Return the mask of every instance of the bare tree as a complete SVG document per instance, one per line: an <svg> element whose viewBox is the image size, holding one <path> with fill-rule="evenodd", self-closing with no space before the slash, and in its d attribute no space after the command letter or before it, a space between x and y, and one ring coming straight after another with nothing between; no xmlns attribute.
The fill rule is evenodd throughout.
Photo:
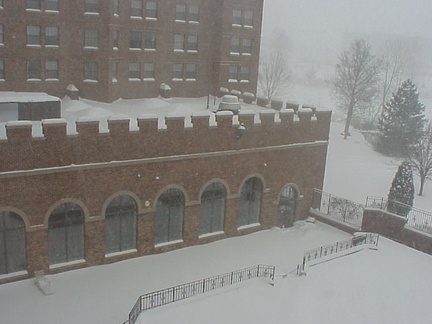
<svg viewBox="0 0 432 324"><path fill-rule="evenodd" d="M417 143L410 148L409 153L408 161L412 167L419 176L420 180L420 187L418 195L423 196L424 186L427 180L431 178L432 174L432 124L430 121L426 126L422 137L419 139Z"/></svg>
<svg viewBox="0 0 432 324"><path fill-rule="evenodd" d="M347 114L343 135L347 140L351 120L356 109L364 108L372 102L378 91L377 87L378 83L379 63L377 59L371 54L370 47L363 39L356 39L351 43L350 48L342 53L336 66L336 75L333 83L336 97L340 107L346 110Z"/></svg>
<svg viewBox="0 0 432 324"><path fill-rule="evenodd" d="M262 93L269 99L280 93L284 89L286 89L288 82L290 78L290 73L286 56L283 52L276 50L266 56L262 57L260 64L260 68L259 83Z"/></svg>

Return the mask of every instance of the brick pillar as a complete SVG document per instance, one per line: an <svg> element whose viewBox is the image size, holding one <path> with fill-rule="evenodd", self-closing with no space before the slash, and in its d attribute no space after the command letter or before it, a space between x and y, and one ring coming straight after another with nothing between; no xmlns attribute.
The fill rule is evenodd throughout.
<svg viewBox="0 0 432 324"><path fill-rule="evenodd" d="M103 264L105 260L105 239L104 241L105 233L104 220L97 220L99 221L86 222L84 227L85 231L84 237L85 241L85 258L88 265L92 265Z"/></svg>
<svg viewBox="0 0 432 324"><path fill-rule="evenodd" d="M27 245L26 243L27 263L27 267L30 275L34 277L34 272L42 270L46 273L49 273L48 247L48 230L45 228L37 230L31 231L26 233L26 237Z"/></svg>
<svg viewBox="0 0 432 324"><path fill-rule="evenodd" d="M147 212L138 215L137 224L137 246L138 254L143 255L154 253L154 212Z"/></svg>
<svg viewBox="0 0 432 324"><path fill-rule="evenodd" d="M237 235L238 219L238 198L232 198L227 200L226 205L225 222L224 226L224 230L226 234L228 237L235 236Z"/></svg>
<svg viewBox="0 0 432 324"><path fill-rule="evenodd" d="M199 230L200 206L200 205L190 206L186 207L184 222L183 238L186 245L190 245L197 244L198 240Z"/></svg>

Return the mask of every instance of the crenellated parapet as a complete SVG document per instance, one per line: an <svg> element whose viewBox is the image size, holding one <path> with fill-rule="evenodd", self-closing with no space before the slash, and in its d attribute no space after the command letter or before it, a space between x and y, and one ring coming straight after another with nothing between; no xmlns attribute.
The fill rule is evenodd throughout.
<svg viewBox="0 0 432 324"><path fill-rule="evenodd" d="M273 110L263 111L259 113L244 111L235 117L231 112L218 112L212 117L212 113L205 111L196 113L189 117L179 114L172 114L165 116L163 121L156 115L142 115L137 120L137 128L131 129L131 120L124 115L113 116L108 119L108 133L100 131L100 120L81 118L76 121L76 132L68 135L68 122L63 119L50 119L41 121L42 137L33 135L34 122L23 121L6 123L6 139L0 140L0 153L2 157L0 164L0 172L22 169L30 169L77 164L114 161L166 156L266 147L289 144L327 141L331 115L330 111L299 110L297 114L292 109L283 109L277 112ZM242 136L238 136L238 127L242 125Z"/></svg>

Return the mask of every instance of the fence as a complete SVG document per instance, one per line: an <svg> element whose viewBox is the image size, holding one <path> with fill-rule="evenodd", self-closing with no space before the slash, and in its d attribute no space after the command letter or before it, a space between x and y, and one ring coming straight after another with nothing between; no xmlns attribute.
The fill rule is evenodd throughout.
<svg viewBox="0 0 432 324"><path fill-rule="evenodd" d="M314 189L313 195L312 208L315 209L331 218L356 226L357 228L361 228L362 221L363 215L363 205L325 192L319 189Z"/></svg>
<svg viewBox="0 0 432 324"><path fill-rule="evenodd" d="M238 283L247 280L260 277L274 280L275 270L275 266L263 265L259 265L247 268L200 280L161 290L143 295L140 296L129 314L129 320L124 323L134 324L141 312L191 297L220 288Z"/></svg>
<svg viewBox="0 0 432 324"><path fill-rule="evenodd" d="M305 251L304 254L302 264L297 266L297 274L300 275L305 273L306 262L309 262L351 249L360 246L368 244L378 246L379 235L374 233L366 233L368 234L363 234L344 240L333 243Z"/></svg>
<svg viewBox="0 0 432 324"><path fill-rule="evenodd" d="M366 207L376 208L390 212L398 215L407 218L406 224L416 229L426 233L432 234L432 213L422 210L413 207L399 202L386 199L387 198L368 196L366 202Z"/></svg>

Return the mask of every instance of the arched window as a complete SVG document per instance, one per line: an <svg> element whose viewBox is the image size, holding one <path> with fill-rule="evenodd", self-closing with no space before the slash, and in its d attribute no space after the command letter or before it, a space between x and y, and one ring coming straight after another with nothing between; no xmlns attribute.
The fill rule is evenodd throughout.
<svg viewBox="0 0 432 324"><path fill-rule="evenodd" d="M287 185L282 190L280 194L278 208L278 212L279 216L278 225L280 227L288 227L292 226L295 219L297 203L298 195L297 190L293 186Z"/></svg>
<svg viewBox="0 0 432 324"><path fill-rule="evenodd" d="M181 240L183 235L183 220L185 201L184 195L179 189L172 188L165 191L159 198L156 205L155 218L155 244L157 244L179 240Z"/></svg>
<svg viewBox="0 0 432 324"><path fill-rule="evenodd" d="M240 211L238 219L238 225L239 227L248 225L256 223L259 223L261 210L261 204L263 192L263 186L262 181L258 178L254 177L247 180L244 184L241 189L240 204Z"/></svg>
<svg viewBox="0 0 432 324"><path fill-rule="evenodd" d="M218 182L214 182L206 187L204 191L201 196L201 212L199 232L200 235L222 231L223 231L225 209L226 195L226 189L222 184Z"/></svg>
<svg viewBox="0 0 432 324"><path fill-rule="evenodd" d="M26 263L25 226L20 216L12 212L0 212L0 275L26 270Z"/></svg>
<svg viewBox="0 0 432 324"><path fill-rule="evenodd" d="M51 265L61 263L84 259L84 215L83 211L79 205L72 203L63 203L54 209L49 218L48 225L49 257L49 261Z"/></svg>
<svg viewBox="0 0 432 324"><path fill-rule="evenodd" d="M106 208L105 215L105 242L106 254L111 253L124 251L134 249L136 248L136 229L137 205L134 199L127 195L122 195L113 199Z"/></svg>

